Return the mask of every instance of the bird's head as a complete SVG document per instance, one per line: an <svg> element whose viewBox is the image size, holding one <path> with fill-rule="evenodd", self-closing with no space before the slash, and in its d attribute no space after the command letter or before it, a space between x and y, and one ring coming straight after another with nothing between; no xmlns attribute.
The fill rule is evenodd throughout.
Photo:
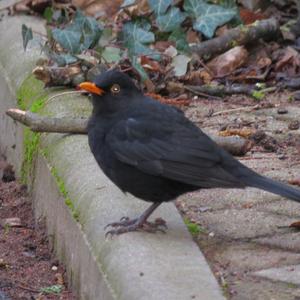
<svg viewBox="0 0 300 300"><path fill-rule="evenodd" d="M103 73L95 77L94 82L84 82L78 85L80 88L89 92L92 93L94 110L97 111L103 111L114 112L126 106L141 94L141 91L136 87L134 83L129 76L119 71L115 70L111 70Z"/></svg>

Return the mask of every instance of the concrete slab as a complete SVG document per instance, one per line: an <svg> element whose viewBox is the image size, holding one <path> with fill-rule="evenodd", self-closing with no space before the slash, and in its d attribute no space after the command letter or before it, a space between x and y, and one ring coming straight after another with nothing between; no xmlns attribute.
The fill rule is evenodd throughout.
<svg viewBox="0 0 300 300"><path fill-rule="evenodd" d="M274 283L269 280L262 278L255 277L255 278L249 276L245 281L241 280L235 282L234 286L234 290L233 294L230 299L233 300L294 300L298 300L300 293L300 288L292 284L290 284L279 282Z"/></svg>
<svg viewBox="0 0 300 300"><path fill-rule="evenodd" d="M261 237L266 235L271 236L281 231L277 226L287 226L293 222L297 221L297 219L286 216L257 211L256 209L245 209L241 210L235 209L227 209L221 211L209 212L201 214L201 224L210 231L214 232L217 235L229 240L242 239L249 239Z"/></svg>
<svg viewBox="0 0 300 300"><path fill-rule="evenodd" d="M288 265L297 264L300 260L300 253L294 253L280 249L272 248L260 245L253 243L236 243L227 245L223 244L222 250L215 254L215 259L221 262L225 265L227 265L231 272L247 272L270 268L275 266L284 265Z"/></svg>
<svg viewBox="0 0 300 300"><path fill-rule="evenodd" d="M300 265L289 265L291 266L286 266L279 268L272 268L258 271L253 274L260 277L262 277L267 278L271 280L280 281L290 283L297 285L300 285Z"/></svg>
<svg viewBox="0 0 300 300"><path fill-rule="evenodd" d="M0 126L1 130L0 141L0 151L12 162L15 167L17 172L20 172L21 168L23 153L23 131L21 126L5 115L5 111L9 108L16 107L17 105L16 93L17 89L24 80L31 72L34 67L37 60L41 55L41 51L38 45L38 40L29 43L28 49L25 53L22 44L21 27L23 23L30 27L43 31L42 21L33 17L24 16L20 17L14 17L6 18L0 22L0 35L1 39L0 56Z"/></svg>
<svg viewBox="0 0 300 300"><path fill-rule="evenodd" d="M285 228L284 229L280 229L281 233L281 234L273 236L264 237L255 239L255 242L260 244L283 249L288 250L295 252L300 252L300 245L299 232L293 232L293 229Z"/></svg>

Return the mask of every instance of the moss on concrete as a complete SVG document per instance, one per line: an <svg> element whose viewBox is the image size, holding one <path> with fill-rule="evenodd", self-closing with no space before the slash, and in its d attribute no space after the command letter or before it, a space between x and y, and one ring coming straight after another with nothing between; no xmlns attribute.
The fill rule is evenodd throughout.
<svg viewBox="0 0 300 300"><path fill-rule="evenodd" d="M46 91L44 89L44 85L42 81L36 79L33 75L29 75L23 82L19 89L17 90L16 95L19 107L24 110L29 110L27 109L32 108L34 109L30 111L36 112L40 107L41 105L41 101L43 98L44 100L47 95ZM39 105L35 104L35 102L39 102L40 104Z"/></svg>
<svg viewBox="0 0 300 300"><path fill-rule="evenodd" d="M34 78L34 76L30 74L23 82L16 94L19 107L24 110L29 110L33 112L37 112L41 110L45 102L47 95L46 91L44 90L44 86L42 82ZM35 157L37 152L40 138L40 133L36 133L32 132L29 128L24 128L24 157L22 165L21 174L21 179L23 183L28 183L29 179L33 174L32 170L34 157Z"/></svg>
<svg viewBox="0 0 300 300"><path fill-rule="evenodd" d="M58 172L55 167L51 167L51 173L55 179L59 190L63 197L64 197L66 206L69 208L74 219L78 222L79 220L79 211L75 208L74 204L68 194L68 192L65 186L65 184L63 180L59 175Z"/></svg>

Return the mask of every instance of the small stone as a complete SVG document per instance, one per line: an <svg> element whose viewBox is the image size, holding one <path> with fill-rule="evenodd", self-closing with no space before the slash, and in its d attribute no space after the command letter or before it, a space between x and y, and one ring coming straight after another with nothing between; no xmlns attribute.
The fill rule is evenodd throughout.
<svg viewBox="0 0 300 300"><path fill-rule="evenodd" d="M278 108L277 113L280 114L287 114L288 112L288 110L287 109L282 107L283 108Z"/></svg>
<svg viewBox="0 0 300 300"><path fill-rule="evenodd" d="M295 120L291 122L290 123L288 126L289 129L292 130L296 130L300 128L300 122L297 120Z"/></svg>
<svg viewBox="0 0 300 300"><path fill-rule="evenodd" d="M209 235L209 237L214 237L215 235L215 233L214 232L210 232Z"/></svg>
<svg viewBox="0 0 300 300"><path fill-rule="evenodd" d="M54 265L55 266L52 266L51 270L53 271L57 271L58 269L58 267Z"/></svg>

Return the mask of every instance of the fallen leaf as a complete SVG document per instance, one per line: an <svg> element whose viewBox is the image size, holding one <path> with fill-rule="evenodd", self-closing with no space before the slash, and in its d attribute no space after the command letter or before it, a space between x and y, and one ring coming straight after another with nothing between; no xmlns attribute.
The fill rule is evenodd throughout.
<svg viewBox="0 0 300 300"><path fill-rule="evenodd" d="M142 65L144 69L146 69L157 72L162 72L162 70L159 63L157 61L153 60L146 56L141 56L140 60L140 64Z"/></svg>
<svg viewBox="0 0 300 300"><path fill-rule="evenodd" d="M238 129L234 128L230 128L223 131L220 131L219 134L221 136L230 136L237 135L246 138L254 134L255 132L255 130L247 128Z"/></svg>
<svg viewBox="0 0 300 300"><path fill-rule="evenodd" d="M240 17L245 25L251 24L255 22L256 21L266 19L266 18L262 13L258 12L254 12L248 9L242 8L240 8Z"/></svg>
<svg viewBox="0 0 300 300"><path fill-rule="evenodd" d="M281 56L279 60L277 62L275 66L275 71L278 72L282 72L287 71L290 75L297 74L300 66L300 55L296 50L291 47L287 47L281 52Z"/></svg>
<svg viewBox="0 0 300 300"><path fill-rule="evenodd" d="M298 179L293 179L288 181L289 184L294 185L300 186L300 178Z"/></svg>
<svg viewBox="0 0 300 300"><path fill-rule="evenodd" d="M191 102L191 100L189 99L182 99L181 97L173 98L165 98L158 94L152 93L146 93L146 95L162 103L166 104L180 107L185 106L189 106Z"/></svg>
<svg viewBox="0 0 300 300"><path fill-rule="evenodd" d="M178 77L183 76L185 75L187 71L188 63L190 62L191 58L181 54L174 57L171 64L173 66L174 70L174 75Z"/></svg>
<svg viewBox="0 0 300 300"><path fill-rule="evenodd" d="M234 70L243 65L246 61L248 57L248 51L242 46L237 46L222 54L215 58L208 63L207 66L212 72L216 77L222 77L226 75L231 74Z"/></svg>
<svg viewBox="0 0 300 300"><path fill-rule="evenodd" d="M96 17L102 17L109 18L113 16L118 12L123 1L124 0L113 0L115 1L107 0L72 0L72 4L80 9L85 12L85 14Z"/></svg>
<svg viewBox="0 0 300 300"><path fill-rule="evenodd" d="M297 221L292 223L288 226L292 228L300 229L300 221Z"/></svg>

